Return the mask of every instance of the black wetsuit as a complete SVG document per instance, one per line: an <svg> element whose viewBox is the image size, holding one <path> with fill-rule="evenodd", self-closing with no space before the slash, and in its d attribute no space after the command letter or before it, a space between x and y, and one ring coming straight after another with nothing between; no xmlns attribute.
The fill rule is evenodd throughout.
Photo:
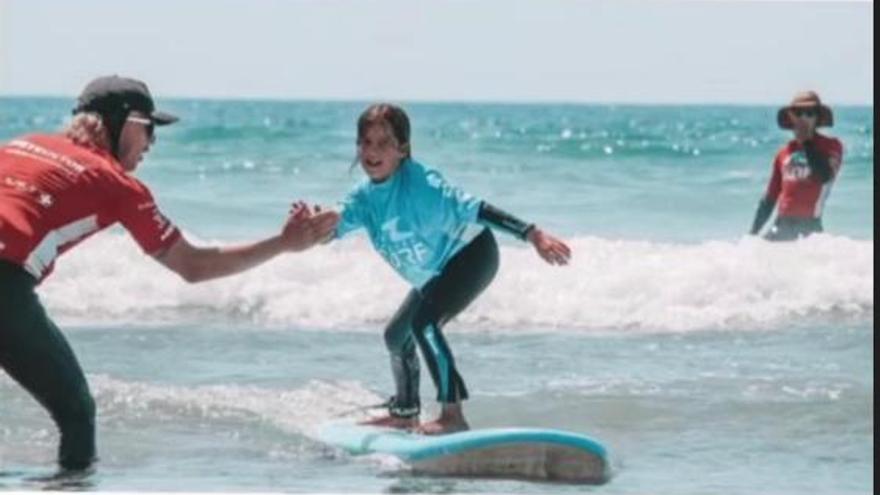
<svg viewBox="0 0 880 495"><path fill-rule="evenodd" d="M60 431L59 462L64 469L85 469L95 460L95 405L82 370L77 359L64 336L46 314L35 291L36 279L16 264L0 260L0 367L38 400L49 412Z"/></svg>
<svg viewBox="0 0 880 495"><path fill-rule="evenodd" d="M456 367L454 359L442 331L444 324L464 310L491 282L497 272L499 264L498 248L491 230L487 228L450 259L440 274L430 281L422 290L412 289L384 331L385 343L391 355L391 363L397 393L392 400L389 409L392 415L400 417L416 417L420 411L419 388L419 362L415 347L417 343L427 364L438 392L437 400L442 403L453 403L468 398L467 388Z"/></svg>
<svg viewBox="0 0 880 495"><path fill-rule="evenodd" d="M822 222L821 218L777 217L773 225L764 236L765 239L772 241L790 241L805 237L815 233L819 233L823 231Z"/></svg>

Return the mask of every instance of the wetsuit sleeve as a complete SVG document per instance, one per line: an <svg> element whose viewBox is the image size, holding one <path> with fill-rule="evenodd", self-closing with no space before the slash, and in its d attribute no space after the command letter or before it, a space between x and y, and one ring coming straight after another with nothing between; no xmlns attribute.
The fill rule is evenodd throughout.
<svg viewBox="0 0 880 495"><path fill-rule="evenodd" d="M336 228L334 238L339 239L364 226L363 219L363 209L358 199L358 191L354 191L346 197L341 206L340 216L340 220Z"/></svg>
<svg viewBox="0 0 880 495"><path fill-rule="evenodd" d="M534 224L529 224L502 210L484 201L480 205L478 216L480 223L484 224L496 229L501 230L517 237L522 240L526 240L529 232L534 228Z"/></svg>
<svg viewBox="0 0 880 495"><path fill-rule="evenodd" d="M153 255L161 252L173 245L181 236L179 229L160 211L147 187L135 179L131 179L129 183L121 188L121 196L118 206L118 220L132 236L144 252Z"/></svg>
<svg viewBox="0 0 880 495"><path fill-rule="evenodd" d="M775 201L771 201L765 197L760 200L750 232L750 234L754 235L758 234L773 212L775 205Z"/></svg>
<svg viewBox="0 0 880 495"><path fill-rule="evenodd" d="M442 230L448 232L453 232L464 225L477 222L481 201L477 198L454 186L445 180L439 172L430 169L424 176L425 181L423 189L418 197L422 211L430 212L435 215Z"/></svg>
<svg viewBox="0 0 880 495"><path fill-rule="evenodd" d="M834 175L828 155L818 148L814 139L803 142L803 146L811 173L815 175L819 179L822 184L826 183L832 179Z"/></svg>
<svg viewBox="0 0 880 495"><path fill-rule="evenodd" d="M782 179L780 161L780 154L777 154L772 166L771 177L765 195L760 201L750 230L750 234L755 235L759 232L772 214L778 197L781 192L782 183Z"/></svg>

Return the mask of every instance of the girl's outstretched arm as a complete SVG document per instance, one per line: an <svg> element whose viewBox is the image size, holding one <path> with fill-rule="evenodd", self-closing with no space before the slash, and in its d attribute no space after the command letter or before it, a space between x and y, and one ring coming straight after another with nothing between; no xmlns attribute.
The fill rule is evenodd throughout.
<svg viewBox="0 0 880 495"><path fill-rule="evenodd" d="M484 201L480 205L478 218L481 222L490 226L507 232L523 240L531 243L542 258L550 264L559 265L566 265L571 256L571 250L564 242L538 228L536 225L527 223L502 210L499 209Z"/></svg>

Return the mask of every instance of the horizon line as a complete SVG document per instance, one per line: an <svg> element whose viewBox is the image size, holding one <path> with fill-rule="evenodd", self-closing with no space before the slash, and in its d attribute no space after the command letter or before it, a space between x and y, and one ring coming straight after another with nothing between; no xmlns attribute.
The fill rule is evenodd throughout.
<svg viewBox="0 0 880 495"><path fill-rule="evenodd" d="M156 101L190 100L248 102L296 102L363 103L380 101L395 102L410 104L473 104L496 105L524 105L615 106L717 106L750 107L784 106L788 102L746 101L650 101L646 100L610 101L555 99L534 100L528 99L507 100L448 98L425 99L421 98L405 98L401 99L377 97L325 97L303 96L225 96L205 95L201 96L183 95L152 95ZM13 93L8 94L0 93L0 99L25 99L30 98L75 100L77 95L39 94ZM833 107L862 107L873 108L873 100L858 102L851 100L839 102L829 102L823 98L823 103Z"/></svg>

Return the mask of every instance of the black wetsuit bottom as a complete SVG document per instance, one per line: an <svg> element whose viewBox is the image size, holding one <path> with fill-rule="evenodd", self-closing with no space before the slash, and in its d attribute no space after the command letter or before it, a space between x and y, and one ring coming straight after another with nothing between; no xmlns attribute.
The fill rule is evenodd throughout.
<svg viewBox="0 0 880 495"><path fill-rule="evenodd" d="M59 463L63 469L79 470L89 467L95 459L95 405L82 370L68 342L46 313L35 291L36 280L18 265L0 260L0 367L32 395L50 414L60 432Z"/></svg>
<svg viewBox="0 0 880 495"><path fill-rule="evenodd" d="M790 241L816 233L823 231L822 223L820 218L777 217L774 224L764 237L771 241Z"/></svg>
<svg viewBox="0 0 880 495"><path fill-rule="evenodd" d="M419 382L419 361L415 348L417 343L438 391L437 400L442 403L452 403L469 398L466 386L456 367L453 356L441 330L444 325L471 304L484 289L490 284L498 270L499 260L498 248L492 232L487 228L450 259L440 274L427 283L421 291L412 289L385 329L384 338L391 357L391 366L397 392L390 402L389 411L395 417L414 417L420 413Z"/></svg>

